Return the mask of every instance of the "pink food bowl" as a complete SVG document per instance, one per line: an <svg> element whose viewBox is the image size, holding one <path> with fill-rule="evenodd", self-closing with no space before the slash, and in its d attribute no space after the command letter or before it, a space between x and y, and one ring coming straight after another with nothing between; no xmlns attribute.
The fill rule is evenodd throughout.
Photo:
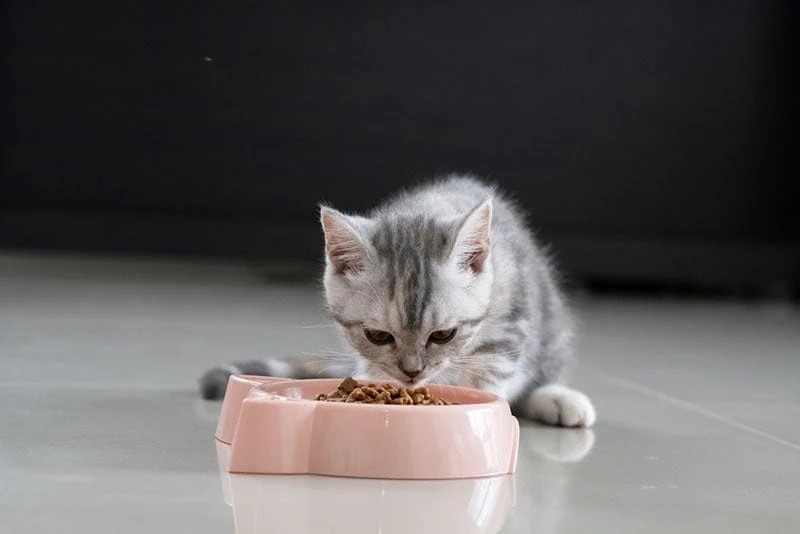
<svg viewBox="0 0 800 534"><path fill-rule="evenodd" d="M429 385L430 392L455 404L450 406L412 406L322 402L314 400L318 394L332 392L341 381L337 379L292 380L257 376L231 376L223 404L216 435L217 441L230 446L226 470L233 473L281 474L310 474L367 478L406 479L451 479L485 477L513 473L516 467L519 433L518 421L512 416L507 402L490 393L453 386Z"/></svg>

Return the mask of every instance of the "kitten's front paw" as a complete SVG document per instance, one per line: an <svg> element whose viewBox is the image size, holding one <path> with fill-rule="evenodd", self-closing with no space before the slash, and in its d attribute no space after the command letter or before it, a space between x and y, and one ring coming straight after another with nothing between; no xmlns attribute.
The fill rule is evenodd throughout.
<svg viewBox="0 0 800 534"><path fill-rule="evenodd" d="M581 392L559 384L550 384L536 389L532 392L527 400L527 411L530 416L547 424L568 427L589 427L593 425L596 419L596 412L589 398Z"/></svg>

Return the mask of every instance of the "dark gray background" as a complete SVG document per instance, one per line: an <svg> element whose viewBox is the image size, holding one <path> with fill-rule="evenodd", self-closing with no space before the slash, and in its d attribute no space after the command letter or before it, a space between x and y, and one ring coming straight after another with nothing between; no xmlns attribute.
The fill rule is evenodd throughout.
<svg viewBox="0 0 800 534"><path fill-rule="evenodd" d="M365 210L395 188L440 172L467 171L491 177L518 197L572 279L602 284L694 285L747 291L796 286L800 277L800 224L794 127L796 115L795 3L740 0L721 2L442 2L421 4L368 2L196 2L5 2L2 39L2 172L0 184L0 247L13 248L242 256L271 260L318 260L321 251L315 204L323 199L344 210Z"/></svg>

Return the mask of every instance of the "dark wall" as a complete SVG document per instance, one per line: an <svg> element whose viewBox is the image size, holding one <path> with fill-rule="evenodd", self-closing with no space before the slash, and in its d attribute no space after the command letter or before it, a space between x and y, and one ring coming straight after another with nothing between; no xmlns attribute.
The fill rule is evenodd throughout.
<svg viewBox="0 0 800 534"><path fill-rule="evenodd" d="M343 209L364 210L396 187L442 171L469 171L491 177L516 194L532 214L532 220L575 276L734 283L791 282L800 278L800 242L794 136L795 98L794 3L739 0L724 2L525 2L497 5L480 1L391 6L378 2L197 2L116 3L13 2L4 7L0 246L148 252L220 254L311 259L319 256L315 206L322 198Z"/></svg>

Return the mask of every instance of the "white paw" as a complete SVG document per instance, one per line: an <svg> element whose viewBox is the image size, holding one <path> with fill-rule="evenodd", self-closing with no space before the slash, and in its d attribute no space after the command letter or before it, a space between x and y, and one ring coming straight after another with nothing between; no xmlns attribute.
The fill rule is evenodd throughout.
<svg viewBox="0 0 800 534"><path fill-rule="evenodd" d="M596 419L596 412L589 398L581 392L559 384L551 384L536 389L530 395L527 402L528 406L528 412L533 418L549 424L567 427L589 427L593 425Z"/></svg>

